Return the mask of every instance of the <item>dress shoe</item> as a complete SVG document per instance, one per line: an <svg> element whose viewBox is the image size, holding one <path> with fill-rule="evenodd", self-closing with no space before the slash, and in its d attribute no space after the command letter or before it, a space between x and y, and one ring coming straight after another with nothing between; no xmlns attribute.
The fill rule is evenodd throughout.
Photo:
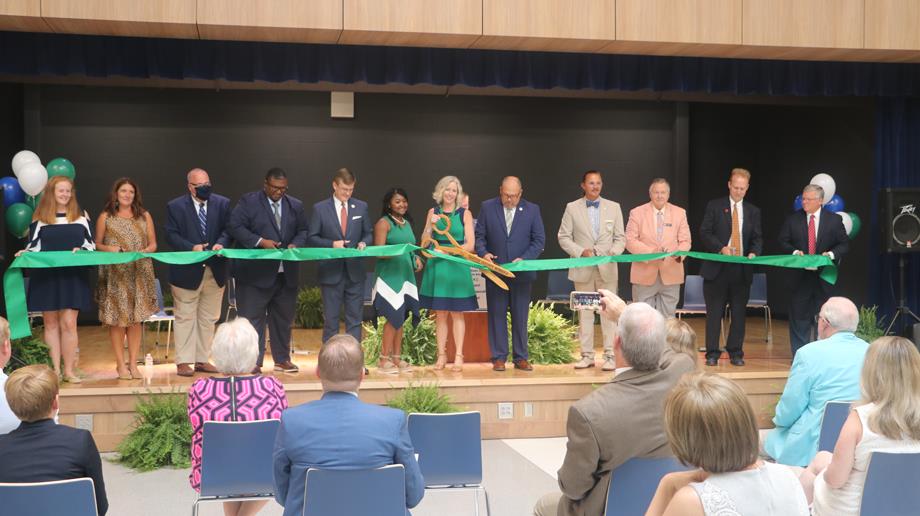
<svg viewBox="0 0 920 516"><path fill-rule="evenodd" d="M190 364L184 363L182 364L177 364L177 375L184 377L190 377L194 375L194 369Z"/></svg>
<svg viewBox="0 0 920 516"><path fill-rule="evenodd" d="M718 358L711 357L707 357L709 358L706 358L706 366L717 366L718 364Z"/></svg>
<svg viewBox="0 0 920 516"><path fill-rule="evenodd" d="M288 360L288 361L274 364L274 371L279 372L291 373L295 373L299 372L299 367L295 364Z"/></svg>
<svg viewBox="0 0 920 516"><path fill-rule="evenodd" d="M256 375L261 374L261 366L258 365L257 364L251 372L251 374Z"/></svg>
<svg viewBox="0 0 920 516"><path fill-rule="evenodd" d="M602 371L615 371L616 367L614 358L611 354L610 356L605 356L603 365L602 366Z"/></svg>
<svg viewBox="0 0 920 516"><path fill-rule="evenodd" d="M732 357L730 360L731 365L736 366L744 366L745 362L743 358L739 357Z"/></svg>
<svg viewBox="0 0 920 516"><path fill-rule="evenodd" d="M583 369L595 367L595 362L593 357L589 356L583 355L579 361L575 363L574 368L577 369Z"/></svg>
<svg viewBox="0 0 920 516"><path fill-rule="evenodd" d="M218 369L213 365L208 362L196 362L194 368L194 372L202 372L206 373L213 374L219 373Z"/></svg>
<svg viewBox="0 0 920 516"><path fill-rule="evenodd" d="M493 371L497 371L501 372L506 370L505 364L505 360L498 359L493 361L493 368L492 366Z"/></svg>
<svg viewBox="0 0 920 516"><path fill-rule="evenodd" d="M525 371L532 371L533 368L526 359L522 359L514 361L514 368Z"/></svg>

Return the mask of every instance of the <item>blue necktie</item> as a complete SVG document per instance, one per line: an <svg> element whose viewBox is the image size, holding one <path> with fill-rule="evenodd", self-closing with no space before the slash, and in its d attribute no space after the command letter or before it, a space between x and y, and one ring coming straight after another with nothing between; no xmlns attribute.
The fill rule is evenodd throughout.
<svg viewBox="0 0 920 516"><path fill-rule="evenodd" d="M589 201L591 200L586 200L586 204L587 208L592 208L590 207L599 208L600 202L599 200Z"/></svg>
<svg viewBox="0 0 920 516"><path fill-rule="evenodd" d="M202 234L206 239L207 235L206 231L207 225L206 219L207 217L206 207L205 203L199 203L198 217L200 228Z"/></svg>

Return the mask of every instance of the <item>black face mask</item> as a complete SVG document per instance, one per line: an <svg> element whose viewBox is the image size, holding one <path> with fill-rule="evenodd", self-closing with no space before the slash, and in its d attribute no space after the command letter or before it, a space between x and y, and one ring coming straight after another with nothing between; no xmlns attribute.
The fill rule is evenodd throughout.
<svg viewBox="0 0 920 516"><path fill-rule="evenodd" d="M210 196L211 192L211 185L201 185L196 187L195 188L195 193L196 197L203 200L207 200Z"/></svg>

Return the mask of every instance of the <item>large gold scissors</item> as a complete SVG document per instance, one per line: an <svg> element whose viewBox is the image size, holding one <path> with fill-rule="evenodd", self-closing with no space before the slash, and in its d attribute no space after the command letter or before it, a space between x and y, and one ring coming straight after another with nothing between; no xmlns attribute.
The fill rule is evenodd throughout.
<svg viewBox="0 0 920 516"><path fill-rule="evenodd" d="M424 235L421 240L422 254L429 258L433 258L432 254L425 250L430 246L442 253L453 255L484 266L486 268L481 270L482 274L494 283L499 287L505 290L509 289L506 283L495 274L498 274L510 278L516 277L512 272L491 261L482 258L464 249L454 238L450 233L451 222L450 218L443 214L434 215L440 218L445 222L445 229L439 229L433 220L431 226L432 231L446 237L452 245L450 246L442 246L435 240L428 235Z"/></svg>

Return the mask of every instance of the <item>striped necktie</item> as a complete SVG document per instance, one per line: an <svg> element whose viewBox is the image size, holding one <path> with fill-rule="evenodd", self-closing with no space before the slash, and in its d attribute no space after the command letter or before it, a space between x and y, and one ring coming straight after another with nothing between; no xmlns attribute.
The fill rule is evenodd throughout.
<svg viewBox="0 0 920 516"><path fill-rule="evenodd" d="M203 237L207 238L207 217L206 204L203 202L199 203L198 215L198 219L201 232Z"/></svg>

